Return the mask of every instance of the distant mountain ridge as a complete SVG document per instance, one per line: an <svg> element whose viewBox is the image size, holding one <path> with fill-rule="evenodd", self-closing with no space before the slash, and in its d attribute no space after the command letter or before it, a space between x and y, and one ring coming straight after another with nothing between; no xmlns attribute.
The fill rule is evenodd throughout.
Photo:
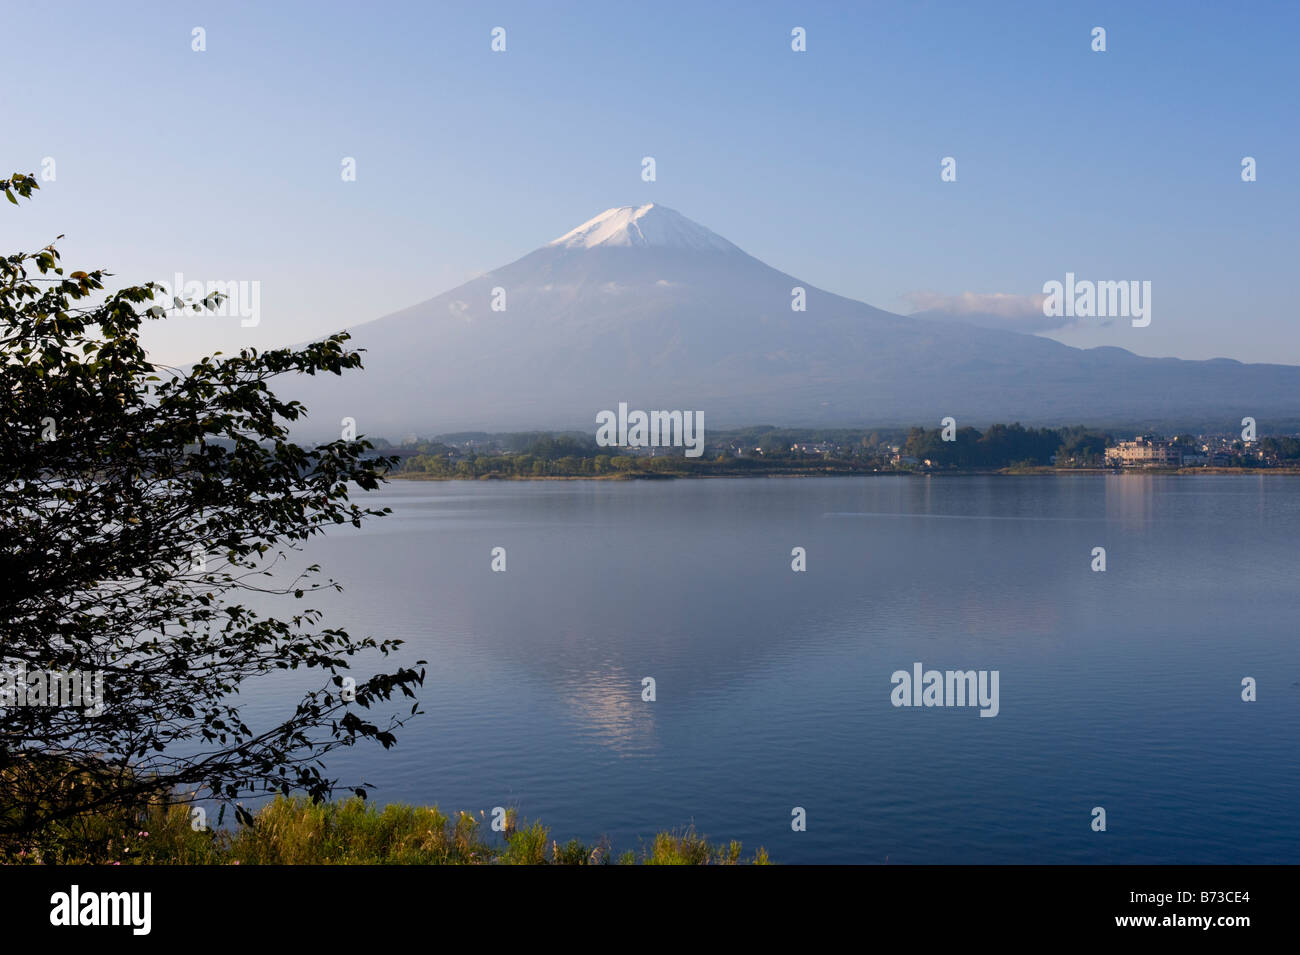
<svg viewBox="0 0 1300 955"><path fill-rule="evenodd" d="M306 402L312 417L308 431L335 432L342 416L354 417L360 432L385 437L465 430L594 429L596 413L625 401L635 408L701 410L706 428L752 425L930 425L949 414L965 425L1017 420L1027 424L1221 421L1228 431L1243 417L1300 419L1300 366L1142 358L1120 348L1078 349L1034 335L896 315L817 288L762 263L716 233L657 203L609 209L533 252L423 303L351 329L354 346L367 349L364 371L294 382L285 392ZM806 289L806 311L791 310L794 287Z"/></svg>

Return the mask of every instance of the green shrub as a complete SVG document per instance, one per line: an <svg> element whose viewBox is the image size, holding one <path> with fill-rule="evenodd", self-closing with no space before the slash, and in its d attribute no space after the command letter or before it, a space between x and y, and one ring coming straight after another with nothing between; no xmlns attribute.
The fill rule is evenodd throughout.
<svg viewBox="0 0 1300 955"><path fill-rule="evenodd" d="M561 847L542 823L520 824L515 810L508 811L501 839L486 840L479 820L464 811L448 817L437 808L395 804L379 807L355 797L342 801L314 803L307 799L279 797L233 828L194 829L189 805L154 797L134 811L120 810L73 818L42 832L40 840L0 842L0 864L344 865L349 864L436 865L474 864L571 865L610 864L614 859L612 847L604 840L592 848L575 839ZM628 850L619 857L620 864L739 864L742 844L732 841L726 847L714 846L693 830L658 834L641 854ZM756 864L769 864L767 852L761 848L752 861Z"/></svg>

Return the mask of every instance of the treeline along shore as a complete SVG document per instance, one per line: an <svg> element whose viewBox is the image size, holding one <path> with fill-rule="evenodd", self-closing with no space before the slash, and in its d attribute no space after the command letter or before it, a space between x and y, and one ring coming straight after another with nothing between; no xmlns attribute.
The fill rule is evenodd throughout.
<svg viewBox="0 0 1300 955"><path fill-rule="evenodd" d="M576 432L456 433L395 445L384 439L373 439L378 452L398 459L389 477L423 480L655 479L659 478L809 476L872 474L1015 474L1128 470L1144 470L1168 473L1226 473L1264 470L1276 473L1300 473L1300 436L1272 435L1257 437L1232 433L1165 436L1085 427L1029 428L1015 424L995 424L983 430L972 427L889 429L786 429L759 427L710 433L701 454L689 457L682 447L629 448L598 445L594 435Z"/></svg>

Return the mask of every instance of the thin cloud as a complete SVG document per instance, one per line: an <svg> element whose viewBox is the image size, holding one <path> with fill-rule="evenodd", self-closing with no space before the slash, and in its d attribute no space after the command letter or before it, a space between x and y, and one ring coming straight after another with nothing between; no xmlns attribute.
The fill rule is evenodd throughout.
<svg viewBox="0 0 1300 955"><path fill-rule="evenodd" d="M1041 293L1026 295L1006 293L979 293L967 291L956 295L948 295L927 291L918 291L904 295L904 300L914 309L913 316L931 319L958 321L983 327L1029 333L1058 330L1074 323L1074 319L1065 317L1052 317L1044 315L1043 304L1047 296Z"/></svg>

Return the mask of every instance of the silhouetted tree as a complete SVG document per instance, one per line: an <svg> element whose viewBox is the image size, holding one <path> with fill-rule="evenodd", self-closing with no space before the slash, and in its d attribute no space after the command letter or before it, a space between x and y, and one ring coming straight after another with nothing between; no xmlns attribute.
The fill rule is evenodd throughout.
<svg viewBox="0 0 1300 955"><path fill-rule="evenodd" d="M315 565L286 581L271 570L306 540L328 528L384 514L349 503L349 488L374 489L391 459L366 460L369 442L342 439L309 450L288 441L287 425L304 414L301 404L279 400L268 386L281 374L340 374L361 364L341 334L299 349L241 350L237 356L210 356L182 371L151 363L138 338L142 322L177 311L215 307L217 300L160 302L161 287L153 284L104 293L105 271L65 273L54 245L0 260L0 581L0 674L10 695L0 698L0 833L33 840L53 822L111 807L134 805L148 793L229 800L262 792L299 790L323 799L340 783L323 775L320 756L365 739L390 747L405 716L369 721L363 711L423 683L423 661L351 682L347 675L353 657L392 653L400 641L353 638L343 629L319 628L320 612L304 607L283 618L264 616L238 601L246 590L299 598L337 583L320 580ZM285 712L246 724L237 693L249 681L288 670L318 671L319 681ZM19 705L35 674L92 677L103 674L103 708ZM31 176L14 175L0 187L14 205L38 188Z"/></svg>

